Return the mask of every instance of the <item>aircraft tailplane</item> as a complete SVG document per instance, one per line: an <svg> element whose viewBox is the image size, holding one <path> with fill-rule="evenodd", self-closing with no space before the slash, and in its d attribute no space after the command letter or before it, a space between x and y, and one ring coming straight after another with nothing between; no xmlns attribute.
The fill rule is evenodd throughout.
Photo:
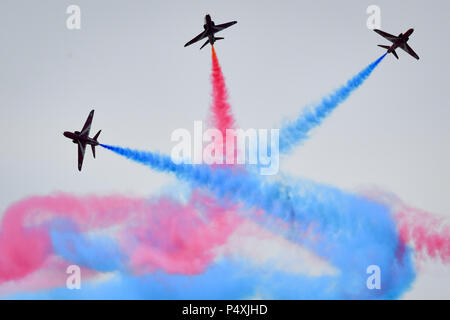
<svg viewBox="0 0 450 320"><path fill-rule="evenodd" d="M203 48L209 43L209 39L199 48L202 49Z"/></svg>
<svg viewBox="0 0 450 320"><path fill-rule="evenodd" d="M210 42L209 39L199 48L202 49L204 47ZM214 41L219 40L225 39L222 37L214 37Z"/></svg>
<svg viewBox="0 0 450 320"><path fill-rule="evenodd" d="M390 46L384 45L378 45L378 46L388 50L388 53L391 48ZM395 50L393 50L389 52L392 52L394 56L398 59L399 59L399 58Z"/></svg>
<svg viewBox="0 0 450 320"><path fill-rule="evenodd" d="M395 50L392 50L393 55L398 59L399 59L399 58Z"/></svg>

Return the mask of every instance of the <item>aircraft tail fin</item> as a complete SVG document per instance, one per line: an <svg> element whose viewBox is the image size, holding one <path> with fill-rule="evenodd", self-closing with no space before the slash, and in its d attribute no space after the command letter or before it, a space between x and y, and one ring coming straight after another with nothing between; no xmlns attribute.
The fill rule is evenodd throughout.
<svg viewBox="0 0 450 320"><path fill-rule="evenodd" d="M101 130L99 130L95 136L93 138L94 141L98 142L98 140L97 140L101 132ZM93 145L91 145L93 155L94 159L96 157L95 150L95 146Z"/></svg>
<svg viewBox="0 0 450 320"><path fill-rule="evenodd" d="M222 37L215 37L215 40L221 40L225 38Z"/></svg>
<svg viewBox="0 0 450 320"><path fill-rule="evenodd" d="M93 137L93 140L97 141L99 134L100 136L101 130L99 130L97 134Z"/></svg>

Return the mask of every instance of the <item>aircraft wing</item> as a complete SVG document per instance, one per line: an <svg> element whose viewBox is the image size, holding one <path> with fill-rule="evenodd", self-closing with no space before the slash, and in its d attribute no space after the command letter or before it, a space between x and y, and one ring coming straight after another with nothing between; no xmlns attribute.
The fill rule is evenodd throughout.
<svg viewBox="0 0 450 320"><path fill-rule="evenodd" d="M419 57L407 43L403 43L405 44L400 45L401 50L402 49L412 56L418 60L419 60Z"/></svg>
<svg viewBox="0 0 450 320"><path fill-rule="evenodd" d="M217 32L218 32L227 28L237 23L237 21L231 21L233 22L229 22L217 25L214 26L214 31Z"/></svg>
<svg viewBox="0 0 450 320"><path fill-rule="evenodd" d="M183 46L186 47L206 37L207 37L207 33L206 30L204 31L188 42Z"/></svg>
<svg viewBox="0 0 450 320"><path fill-rule="evenodd" d="M394 41L398 40L398 37L385 32L378 29L374 29L374 31L386 39L392 42L396 42Z"/></svg>
<svg viewBox="0 0 450 320"><path fill-rule="evenodd" d="M81 131L80 135L83 136L88 136L90 131L92 121L94 114L94 110L92 110L89 115Z"/></svg>
<svg viewBox="0 0 450 320"><path fill-rule="evenodd" d="M86 145L85 143L78 141L78 170L81 171L84 158Z"/></svg>

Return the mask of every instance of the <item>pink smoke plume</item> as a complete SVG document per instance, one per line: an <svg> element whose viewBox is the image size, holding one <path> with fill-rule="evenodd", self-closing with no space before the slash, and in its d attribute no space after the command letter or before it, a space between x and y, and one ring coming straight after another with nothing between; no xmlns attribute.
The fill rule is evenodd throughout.
<svg viewBox="0 0 450 320"><path fill-rule="evenodd" d="M58 194L50 196L36 196L27 198L12 205L7 209L1 221L0 232L0 284L29 277L38 270L42 274L52 274L43 272L47 268L54 268L61 265L61 259L55 256L49 232L49 223L55 218L67 218L77 225L81 233L104 230L111 227L118 227L118 246L131 258L125 263L132 273L141 273L161 269L169 273L195 274L202 271L214 258L213 248L222 245L231 233L240 223L240 218L229 213L228 209L218 205L214 199L194 191L188 203L182 204L168 198L162 198L155 201L118 196L98 197L93 196L77 197L65 194ZM35 287L51 283L51 279L43 279L37 284L33 281Z"/></svg>
<svg viewBox="0 0 450 320"><path fill-rule="evenodd" d="M412 244L416 252L417 257L422 260L429 258L435 259L439 259L444 263L450 263L450 224L442 218L420 210L401 204L396 210L395 215L397 222L400 235L404 242Z"/></svg>
<svg viewBox="0 0 450 320"><path fill-rule="evenodd" d="M212 91L213 101L211 106L212 116L212 125L222 133L223 137L225 137L226 129L234 128L235 120L232 114L231 107L228 101L228 95L224 78L215 50L213 46L211 46L212 50Z"/></svg>
<svg viewBox="0 0 450 320"><path fill-rule="evenodd" d="M429 259L438 259L444 263L450 263L450 220L435 215L406 205L396 196L390 193L378 190L363 191L363 194L370 198L385 204L392 208L401 239L404 243L409 244L415 249L415 255L419 262Z"/></svg>
<svg viewBox="0 0 450 320"><path fill-rule="evenodd" d="M214 248L224 244L231 234L241 222L240 218L232 213L234 208L227 209L219 205L212 199L195 190L188 205L182 205L166 199L158 200L157 206L153 210L151 219L147 216L136 217L134 226L127 230L123 235L125 246L129 248L125 251L130 252L130 262L133 270L138 274L146 273L161 269L168 273L195 274L202 273L215 257Z"/></svg>
<svg viewBox="0 0 450 320"><path fill-rule="evenodd" d="M223 140L214 140L214 150L222 150L223 156L227 159L233 159L235 164L239 152L243 150L239 150L236 143L232 149L227 148L223 145L227 138L226 131L228 129L234 129L236 122L232 112L232 108L228 101L228 94L224 76L215 50L214 46L211 46L212 50L212 73L211 77L212 87L212 94L213 100L210 109L210 121L212 126L220 131ZM234 166L234 169L243 172L244 167L238 166ZM217 165L213 165L214 168Z"/></svg>

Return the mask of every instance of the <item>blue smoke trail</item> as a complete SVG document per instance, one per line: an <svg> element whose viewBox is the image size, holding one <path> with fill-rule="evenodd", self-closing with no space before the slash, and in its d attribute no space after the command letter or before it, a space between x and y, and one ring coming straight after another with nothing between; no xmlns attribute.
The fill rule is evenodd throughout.
<svg viewBox="0 0 450 320"><path fill-rule="evenodd" d="M121 252L113 239L107 236L96 235L92 234L88 235L84 235L73 222L67 219L56 219L50 223L50 233L52 245L55 253L63 258L67 261L74 263L80 266L96 270L102 272L116 271L122 269L122 261L126 258Z"/></svg>
<svg viewBox="0 0 450 320"><path fill-rule="evenodd" d="M195 276L177 275L169 275L159 272L138 277L132 277L122 274L116 276L108 282L92 284L83 284L83 290L68 290L64 288L60 288L32 293L20 293L11 295L6 299L139 299L204 299L208 300L241 299L248 299L254 297L265 299L339 299L339 289L332 285L329 277L313 278L276 271L267 272L265 268L252 268L252 273L242 272L243 269L248 268L246 261L240 261L223 259L210 266L206 272Z"/></svg>
<svg viewBox="0 0 450 320"><path fill-rule="evenodd" d="M188 182L194 187L206 188L214 192L219 199L227 197L230 201L241 201L246 204L251 208L257 206L269 212L282 212L289 210L289 204L283 198L289 196L281 191L280 185L264 183L257 175L248 175L244 176L237 174L230 168L217 168L213 171L211 167L206 165L175 164L170 157L156 153L125 148L101 144L101 146L127 158L138 163L148 166L153 169L161 172L174 173L178 178ZM264 200L263 204L260 200Z"/></svg>
<svg viewBox="0 0 450 320"><path fill-rule="evenodd" d="M182 275L169 275L162 272L135 277L122 273L118 274L107 282L97 283L85 283L82 290L69 290L65 287L33 293L18 293L5 298L10 299L204 299L208 300L227 299L246 299L254 297L265 299L364 299L391 298L396 296L383 294L366 288L356 289L355 283L362 281L365 285L365 279L354 279L351 274L345 272L337 276L308 276L267 269L264 265L260 267L252 265L251 272L242 272L250 267L246 259L221 259L207 269L204 273L192 276Z"/></svg>
<svg viewBox="0 0 450 320"><path fill-rule="evenodd" d="M287 153L291 151L294 146L299 144L304 140L308 138L308 133L314 128L320 125L325 118L338 106L348 98L352 92L362 85L372 72L385 57L387 53L385 54L373 62L349 80L342 86L329 95L325 96L320 103L312 108L308 108L294 121L287 124L281 128L280 133L279 149L280 153Z"/></svg>
<svg viewBox="0 0 450 320"><path fill-rule="evenodd" d="M357 195L346 193L334 188L313 183L299 183L286 192L286 186L280 183L270 183L262 181L259 176L250 174L240 175L228 168L210 168L209 166L173 163L170 157L151 152L139 151L115 146L101 145L106 148L129 159L159 171L173 173L180 179L190 182L193 187L206 188L214 192L217 198L243 203L249 208L263 209L266 213L274 218L294 222L296 228L291 240L298 242L325 258L334 266L341 270L341 276L328 280L340 288L339 297L344 298L395 298L400 296L403 291L409 287L415 276L409 248L402 247L390 210L385 206L370 201ZM367 291L365 279L367 278L366 269L369 265L377 265L383 270L382 291ZM307 231L312 235L308 238L301 238Z"/></svg>

